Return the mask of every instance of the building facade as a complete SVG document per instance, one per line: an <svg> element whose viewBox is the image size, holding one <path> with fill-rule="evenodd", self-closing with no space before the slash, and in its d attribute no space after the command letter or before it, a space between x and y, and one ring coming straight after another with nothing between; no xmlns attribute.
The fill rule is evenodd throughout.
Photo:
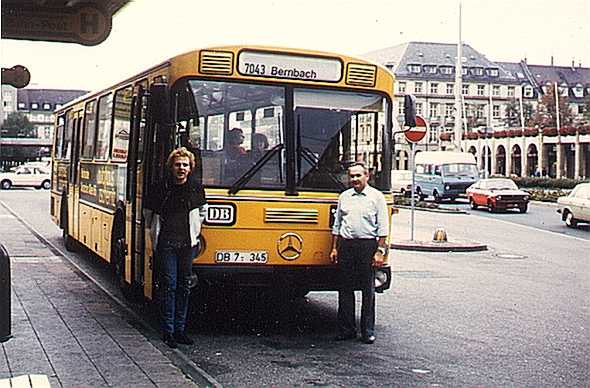
<svg viewBox="0 0 590 388"><path fill-rule="evenodd" d="M590 94L590 68L574 67L530 65L525 61L513 63L491 61L467 44L463 44L461 100L463 137L461 150L473 152L481 163L482 169L486 166L493 174L508 175L530 175L544 171L548 176L579 178L588 177L590 170L586 163L590 160L584 115L586 100ZM455 66L457 50L456 44L421 42L411 42L367 53L363 56L387 66L396 76L396 103L399 117L403 117L403 99L406 94L413 94L416 98L416 113L425 118L429 124L428 134L417 146L417 150L441 150L454 148L453 134L455 115ZM567 97L573 120L567 129L544 130L537 128L525 128L526 120L537 107L539 99L556 85L561 98ZM399 169L409 169L409 145L399 136L395 150L396 164ZM489 156L486 165L484 154ZM552 136L553 131L557 133L556 138Z"/></svg>
<svg viewBox="0 0 590 388"><path fill-rule="evenodd" d="M87 93L87 91L79 90L41 89L20 89L17 93L17 111L24 114L35 127L36 138L40 139L51 140L53 137L54 123L55 117L53 113L55 109L59 108L66 103L78 97Z"/></svg>

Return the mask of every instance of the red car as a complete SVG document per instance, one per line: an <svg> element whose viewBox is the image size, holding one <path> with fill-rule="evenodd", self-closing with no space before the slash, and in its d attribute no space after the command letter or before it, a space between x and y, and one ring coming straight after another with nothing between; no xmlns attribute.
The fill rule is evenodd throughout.
<svg viewBox="0 0 590 388"><path fill-rule="evenodd" d="M527 192L520 190L512 180L505 178L493 178L489 179L482 179L470 186L466 191L468 199L472 209L476 209L480 206L487 207L490 212L509 209L518 208L521 213L525 213L528 209L529 195Z"/></svg>

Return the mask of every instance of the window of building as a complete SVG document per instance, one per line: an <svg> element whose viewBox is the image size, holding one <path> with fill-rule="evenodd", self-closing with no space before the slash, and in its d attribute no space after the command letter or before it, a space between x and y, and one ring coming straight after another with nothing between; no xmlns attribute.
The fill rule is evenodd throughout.
<svg viewBox="0 0 590 388"><path fill-rule="evenodd" d="M421 66L418 64L409 64L408 67L408 71L412 73L420 73L421 71Z"/></svg>
<svg viewBox="0 0 590 388"><path fill-rule="evenodd" d="M55 105L55 109L58 109L62 107L63 105L59 103L58 103L56 104Z"/></svg>
<svg viewBox="0 0 590 388"><path fill-rule="evenodd" d="M475 113L475 117L479 119L484 118L484 110L485 106L483 105L475 105L474 107Z"/></svg>
<svg viewBox="0 0 590 388"><path fill-rule="evenodd" d="M416 114L421 115L423 114L423 103L421 102L417 102L416 105Z"/></svg>
<svg viewBox="0 0 590 388"><path fill-rule="evenodd" d="M23 102L19 102L18 104L18 108L20 109L24 109L25 107L25 103Z"/></svg>
<svg viewBox="0 0 590 388"><path fill-rule="evenodd" d="M569 94L569 89L567 84L566 83L562 83L558 88L559 91L561 96L568 96Z"/></svg>
<svg viewBox="0 0 590 388"><path fill-rule="evenodd" d="M486 70L488 75L488 76L493 77L498 77L499 75L499 70L495 68L490 68Z"/></svg>
<svg viewBox="0 0 590 388"><path fill-rule="evenodd" d="M438 117L439 115L439 103L430 103L429 110L429 117L431 118Z"/></svg>
<svg viewBox="0 0 590 388"><path fill-rule="evenodd" d="M449 75L453 73L453 68L450 66L441 66L440 69L441 74L445 74Z"/></svg>
<svg viewBox="0 0 590 388"><path fill-rule="evenodd" d="M414 86L415 93L422 93L423 86L422 82L416 82Z"/></svg>
<svg viewBox="0 0 590 388"><path fill-rule="evenodd" d="M526 85L524 88L524 96L527 97L533 97L533 87L530 85Z"/></svg>
<svg viewBox="0 0 590 388"><path fill-rule="evenodd" d="M500 86L498 85L493 85L492 90L492 95L495 96L500 96Z"/></svg>
<svg viewBox="0 0 590 388"><path fill-rule="evenodd" d="M446 104L445 109L445 116L448 117L453 117L454 115L454 104Z"/></svg>
<svg viewBox="0 0 590 388"><path fill-rule="evenodd" d="M47 103L44 103L43 105L43 109L46 110L51 110L51 104Z"/></svg>
<svg viewBox="0 0 590 388"><path fill-rule="evenodd" d="M108 156L110 147L110 140L112 121L112 116L113 98L112 93L99 98L98 109L98 126L96 140L95 155L95 159L100 160L106 160Z"/></svg>
<svg viewBox="0 0 590 388"><path fill-rule="evenodd" d="M467 84L463 84L462 87L462 95L469 95L469 85Z"/></svg>
<svg viewBox="0 0 590 388"><path fill-rule="evenodd" d="M399 116L404 115L404 103L403 101L399 101L398 106L398 114L401 115Z"/></svg>
<svg viewBox="0 0 590 388"><path fill-rule="evenodd" d="M34 110L38 109L39 108L39 104L37 103L31 103L31 109Z"/></svg>
<svg viewBox="0 0 590 388"><path fill-rule="evenodd" d="M113 131L112 160L119 161L126 161L127 159L128 148L130 132L131 108L132 98L132 85L126 88L118 90L115 94L114 108Z"/></svg>
<svg viewBox="0 0 590 388"><path fill-rule="evenodd" d="M513 86L508 86L507 91L508 98L509 97L514 97L515 95L515 87Z"/></svg>
<svg viewBox="0 0 590 388"><path fill-rule="evenodd" d="M454 84L450 83L447 83L446 86L446 94L449 95L453 95L454 93Z"/></svg>
<svg viewBox="0 0 590 388"><path fill-rule="evenodd" d="M483 74L483 68L479 67L476 67L472 68L472 74L478 76L482 76Z"/></svg>
<svg viewBox="0 0 590 388"><path fill-rule="evenodd" d="M425 73L431 74L435 74L436 72L436 66L430 65L425 65L424 68Z"/></svg>
<svg viewBox="0 0 590 388"><path fill-rule="evenodd" d="M436 143L438 140L439 127L437 126L432 126L431 128L430 126L429 132L428 139L430 143Z"/></svg>
<svg viewBox="0 0 590 388"><path fill-rule="evenodd" d="M500 116L500 106L498 105L493 105L492 110L492 114L493 118L499 118Z"/></svg>
<svg viewBox="0 0 590 388"><path fill-rule="evenodd" d="M398 85L398 92L401 93L405 93L406 89L406 83L404 82L399 82Z"/></svg>
<svg viewBox="0 0 590 388"><path fill-rule="evenodd" d="M480 96L485 96L485 85L477 85L477 95Z"/></svg>
<svg viewBox="0 0 590 388"><path fill-rule="evenodd" d="M430 86L430 94L438 94L438 83L431 83Z"/></svg>
<svg viewBox="0 0 590 388"><path fill-rule="evenodd" d="M82 158L92 159L94 152L95 141L96 125L96 101L91 101L86 104L85 114L84 119L83 137L82 152Z"/></svg>
<svg viewBox="0 0 590 388"><path fill-rule="evenodd" d="M573 90L574 95L578 98L582 98L583 96L583 85L579 84L577 84Z"/></svg>
<svg viewBox="0 0 590 388"><path fill-rule="evenodd" d="M468 73L468 68L464 67L462 67L462 75L467 75Z"/></svg>

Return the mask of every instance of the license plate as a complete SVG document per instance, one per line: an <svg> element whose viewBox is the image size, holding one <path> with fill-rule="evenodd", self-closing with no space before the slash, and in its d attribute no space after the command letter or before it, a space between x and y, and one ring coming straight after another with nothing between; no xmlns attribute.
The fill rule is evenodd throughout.
<svg viewBox="0 0 590 388"><path fill-rule="evenodd" d="M268 255L267 251L216 251L215 256L215 261L218 263L235 263L258 264L262 264L268 262Z"/></svg>

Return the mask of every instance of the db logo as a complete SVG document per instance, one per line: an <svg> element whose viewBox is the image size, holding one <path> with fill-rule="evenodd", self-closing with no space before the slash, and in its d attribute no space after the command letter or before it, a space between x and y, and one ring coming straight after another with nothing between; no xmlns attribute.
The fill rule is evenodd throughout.
<svg viewBox="0 0 590 388"><path fill-rule="evenodd" d="M230 203L225 204L221 203L210 203L206 205L205 225L225 225L230 226L234 224L236 220L236 208L234 204Z"/></svg>

